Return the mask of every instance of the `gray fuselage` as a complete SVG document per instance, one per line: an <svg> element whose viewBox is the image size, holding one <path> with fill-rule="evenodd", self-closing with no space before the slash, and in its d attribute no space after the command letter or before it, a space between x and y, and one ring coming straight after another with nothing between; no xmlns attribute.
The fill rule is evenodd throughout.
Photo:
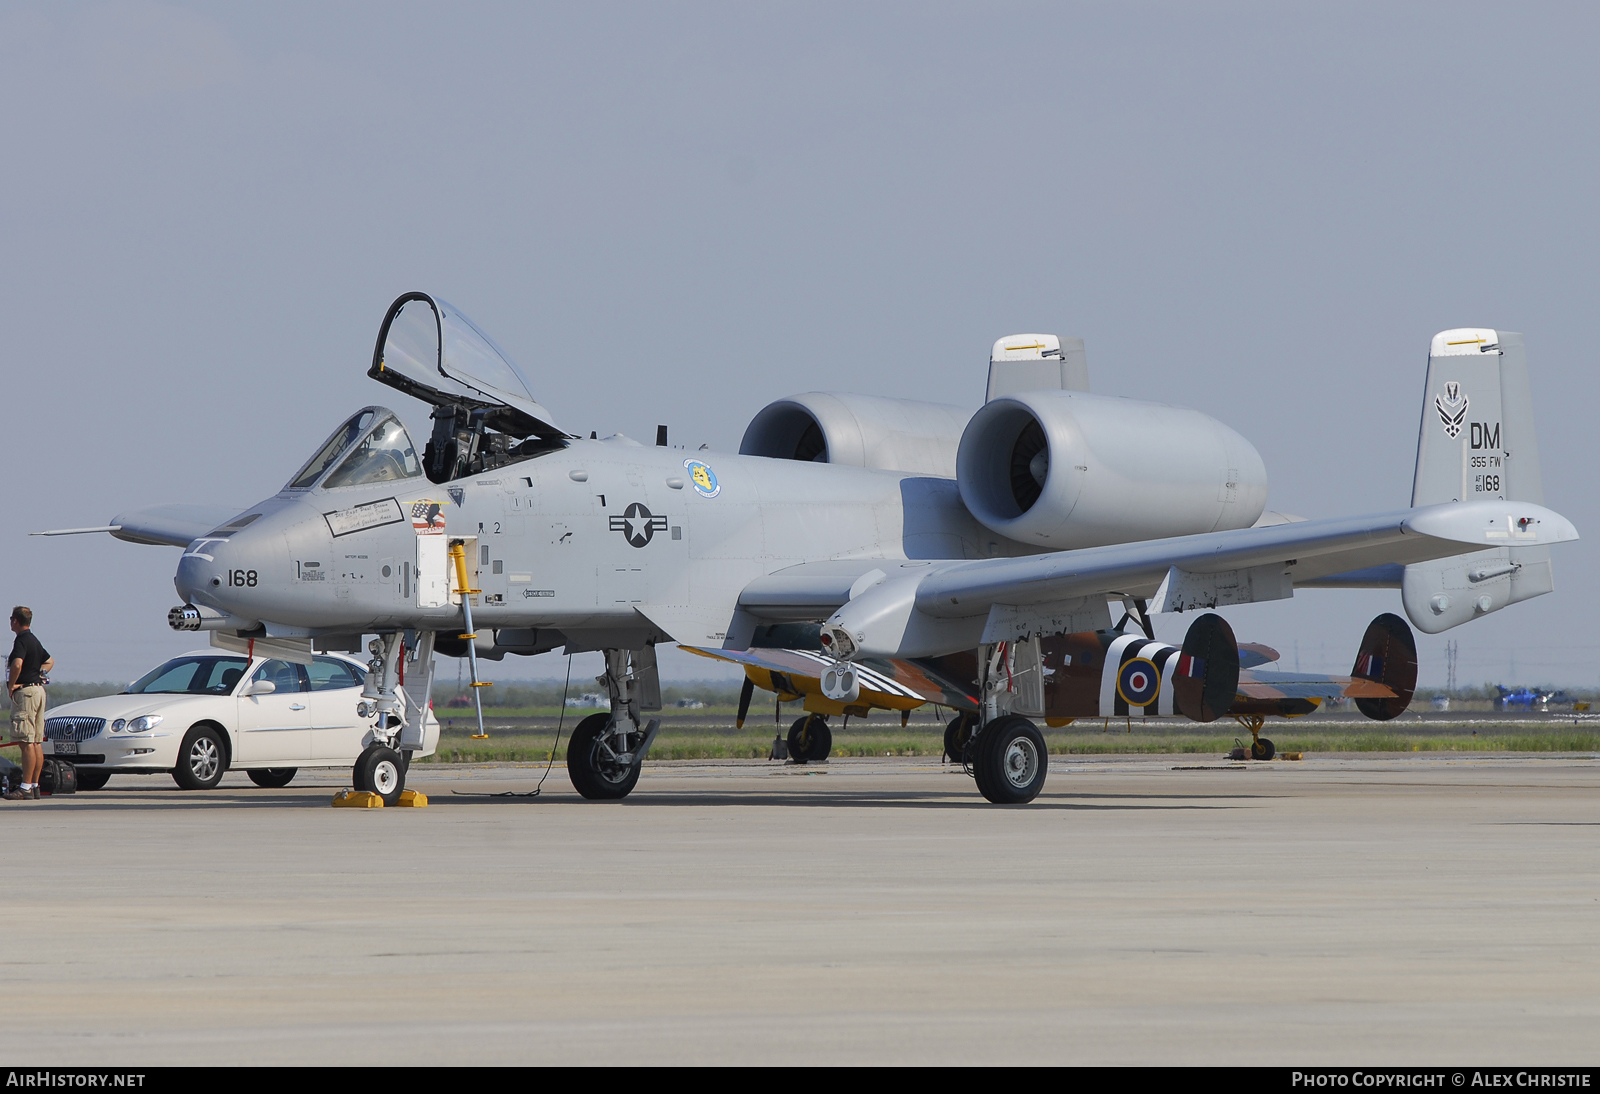
<svg viewBox="0 0 1600 1094"><path fill-rule="evenodd" d="M964 559L1020 554L1029 550L982 527L966 511L953 480L816 463L577 439L561 449L442 485L420 476L344 488L286 489L245 512L262 514L241 530L195 541L181 558L175 581L180 596L223 612L245 627L261 622L273 636L376 632L398 628L444 629L462 618L458 597L438 601L436 585L442 541L464 540L476 625L481 628L546 628L571 633L645 627L685 643L720 643L746 584L756 578L799 563L854 559ZM711 471L696 483L694 463ZM449 593L457 588L453 570L446 577Z"/></svg>

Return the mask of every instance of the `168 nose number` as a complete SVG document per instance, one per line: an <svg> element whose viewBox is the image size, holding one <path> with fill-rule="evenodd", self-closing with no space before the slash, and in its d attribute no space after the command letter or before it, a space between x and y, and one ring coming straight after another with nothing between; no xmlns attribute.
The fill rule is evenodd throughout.
<svg viewBox="0 0 1600 1094"><path fill-rule="evenodd" d="M256 587L258 583L258 576L257 571L240 569L228 571L228 586L233 587Z"/></svg>

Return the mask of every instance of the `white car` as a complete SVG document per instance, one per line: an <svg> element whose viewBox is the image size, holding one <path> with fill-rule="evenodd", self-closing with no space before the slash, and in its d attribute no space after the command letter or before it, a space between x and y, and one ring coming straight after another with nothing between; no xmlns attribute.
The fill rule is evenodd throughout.
<svg viewBox="0 0 1600 1094"><path fill-rule="evenodd" d="M372 739L372 719L357 712L367 669L359 660L335 655L315 655L310 665L207 649L172 658L129 685L123 693L78 701L46 712L46 753L77 765L79 790L101 789L112 774L169 772L183 789L214 788L229 768L243 769L258 787L286 787L300 767L352 767ZM437 746L440 728L430 709L423 728L423 748L412 755L431 755Z"/></svg>

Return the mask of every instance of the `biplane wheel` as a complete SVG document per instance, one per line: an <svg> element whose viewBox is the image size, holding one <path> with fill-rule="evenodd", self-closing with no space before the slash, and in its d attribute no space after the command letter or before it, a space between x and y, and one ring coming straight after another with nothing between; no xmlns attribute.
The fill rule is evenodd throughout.
<svg viewBox="0 0 1600 1094"><path fill-rule="evenodd" d="M568 747L567 764L569 775L574 788L581 796L593 800L616 800L626 797L637 784L641 766L638 762L625 766L609 758L607 751L600 747L602 735L606 733L611 717L610 713L597 713L584 718L573 731ZM635 748L642 739L640 735L631 735L629 746Z"/></svg>
<svg viewBox="0 0 1600 1094"><path fill-rule="evenodd" d="M787 741L790 758L798 762L819 762L827 759L831 751L831 732L824 715L812 713L804 716L793 723L787 737Z"/></svg>
<svg viewBox="0 0 1600 1094"><path fill-rule="evenodd" d="M1250 750L1252 759L1259 760L1272 760L1275 754L1275 747L1273 742L1267 738L1261 737L1252 742Z"/></svg>
<svg viewBox="0 0 1600 1094"><path fill-rule="evenodd" d="M1042 790L1047 772L1047 749L1041 733L1031 721L1018 715L1008 715L985 725L970 748L978 788L985 798L994 804L1021 804L1031 801Z"/></svg>
<svg viewBox="0 0 1600 1094"><path fill-rule="evenodd" d="M965 712L956 715L947 725L944 732L944 753L953 762L963 762L965 753L972 743L977 718L975 714Z"/></svg>

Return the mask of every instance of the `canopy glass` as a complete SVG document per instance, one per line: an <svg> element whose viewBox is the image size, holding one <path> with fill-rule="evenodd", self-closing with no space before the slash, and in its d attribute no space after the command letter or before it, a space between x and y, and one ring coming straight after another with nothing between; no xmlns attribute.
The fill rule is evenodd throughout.
<svg viewBox="0 0 1600 1094"><path fill-rule="evenodd" d="M382 326L370 376L436 405L459 404L476 407L503 407L516 413L497 423L524 435L535 433L560 435L546 410L537 402L524 375L502 350L465 315L443 300L423 293L409 293L395 301Z"/></svg>

